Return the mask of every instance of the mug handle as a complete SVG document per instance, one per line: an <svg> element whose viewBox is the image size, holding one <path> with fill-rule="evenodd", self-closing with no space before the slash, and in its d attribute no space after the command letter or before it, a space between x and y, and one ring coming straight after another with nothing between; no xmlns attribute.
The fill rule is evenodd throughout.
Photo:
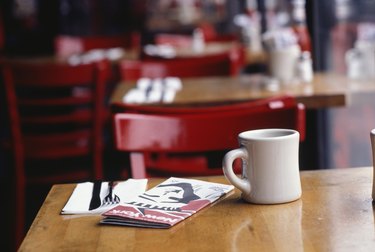
<svg viewBox="0 0 375 252"><path fill-rule="evenodd" d="M248 154L246 148L239 148L230 151L224 156L223 161L223 171L225 176L229 181L231 183L240 190L246 195L250 194L251 188L250 182L246 179L241 179L234 173L233 168L233 163L235 159L239 158L244 159L248 159ZM240 169L244 169L243 165Z"/></svg>

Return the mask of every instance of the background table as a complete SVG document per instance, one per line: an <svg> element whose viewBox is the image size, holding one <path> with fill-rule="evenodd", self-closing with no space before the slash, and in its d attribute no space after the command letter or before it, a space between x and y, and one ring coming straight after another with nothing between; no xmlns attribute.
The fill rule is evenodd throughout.
<svg viewBox="0 0 375 252"><path fill-rule="evenodd" d="M344 76L330 73L316 73L312 83L298 83L287 85L282 85L279 90L272 91L265 88L261 83L262 75L241 75L237 77L213 77L191 78L182 79L183 87L176 95L175 100L167 106L190 105L215 104L237 102L247 100L251 100L286 94L294 96L297 100L305 105L309 109L316 109L350 105L352 97L360 93L375 92L375 86L373 81L354 81L349 79ZM111 98L111 103L117 106L121 106L122 102L122 97L131 89L135 87L135 81L131 82L120 82L114 91Z"/></svg>
<svg viewBox="0 0 375 252"><path fill-rule="evenodd" d="M252 100L273 96L284 95L291 95L306 106L307 110L306 123L306 140L301 146L301 168L306 170L328 168L327 163L330 153L327 146L330 144L327 140L331 134L329 126L327 122L327 109L334 108L342 108L362 102L371 94L375 95L375 87L374 80L358 81L351 80L345 76L332 73L315 73L314 78L312 83L299 83L281 86L280 90L272 91L265 89L261 83L262 75L241 75L237 77L214 77L192 78L182 79L183 87L177 94L173 102L169 104L155 104L165 106L193 106L222 104ZM121 107L123 104L122 97L131 89L135 87L135 81L131 82L119 82L111 96L111 105L114 111L122 111Z"/></svg>
<svg viewBox="0 0 375 252"><path fill-rule="evenodd" d="M257 205L244 203L240 198L240 194L237 189L222 199L168 230L99 225L100 216L63 216L59 214L73 190L75 185L71 184L53 186L21 246L19 251L178 251L317 251L375 251L374 225L374 208L371 197L372 179L372 167L335 170L301 171L302 192L302 199L290 203L275 205ZM203 180L227 183L224 177L207 177ZM149 185L153 186L162 180L150 180Z"/></svg>

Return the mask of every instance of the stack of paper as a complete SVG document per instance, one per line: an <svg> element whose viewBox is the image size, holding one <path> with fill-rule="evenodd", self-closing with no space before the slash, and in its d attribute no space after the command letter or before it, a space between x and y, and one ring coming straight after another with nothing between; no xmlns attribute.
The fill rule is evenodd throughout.
<svg viewBox="0 0 375 252"><path fill-rule="evenodd" d="M106 224L159 228L168 228L182 221L218 199L235 188L231 185L228 185L191 179L176 178L172 177L155 187L149 190L135 198L117 206L103 213L104 218L100 222Z"/></svg>

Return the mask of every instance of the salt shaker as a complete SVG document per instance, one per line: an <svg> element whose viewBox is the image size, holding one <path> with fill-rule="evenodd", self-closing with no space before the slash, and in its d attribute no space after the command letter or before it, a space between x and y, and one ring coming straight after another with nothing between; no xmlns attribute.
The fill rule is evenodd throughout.
<svg viewBox="0 0 375 252"><path fill-rule="evenodd" d="M193 31L192 46L192 50L195 52L199 53L203 51L204 51L205 46L205 42L203 32L201 29L197 28Z"/></svg>
<svg viewBox="0 0 375 252"><path fill-rule="evenodd" d="M307 83L311 82L313 78L313 69L311 55L309 51L303 51L299 57L298 59L296 73L297 76L302 82Z"/></svg>
<svg viewBox="0 0 375 252"><path fill-rule="evenodd" d="M350 79L359 80L363 78L366 74L364 71L363 56L361 52L356 48L351 48L353 49L350 49L346 52L345 57L347 68L347 75Z"/></svg>

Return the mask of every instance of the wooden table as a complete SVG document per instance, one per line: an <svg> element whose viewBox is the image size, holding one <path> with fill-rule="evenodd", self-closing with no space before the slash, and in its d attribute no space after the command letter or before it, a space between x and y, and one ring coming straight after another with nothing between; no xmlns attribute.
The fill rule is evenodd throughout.
<svg viewBox="0 0 375 252"><path fill-rule="evenodd" d="M182 80L183 86L182 90L178 92L174 100L170 105L194 105L205 104L226 103L263 98L277 95L288 94L296 97L299 102L304 103L308 109L314 109L325 108L349 105L355 95L361 93L371 92L375 93L375 80L370 81L353 81L341 75L326 73L315 73L313 82L309 84L304 84L300 83L282 86L278 91L271 91L264 88L260 81L262 77L259 75L241 75L237 77L216 77L188 78ZM123 82L118 85L113 94L111 100L112 104L121 106L122 102L122 97L132 88L134 88L135 82Z"/></svg>
<svg viewBox="0 0 375 252"><path fill-rule="evenodd" d="M25 57L26 56L5 56L1 58L0 57L0 62L3 63L25 63L42 64L51 63L66 64L70 64L69 61L69 57L74 56L82 57L93 51L94 50L89 50L89 51L82 53L78 54L74 54L70 56L66 56L64 57L56 55L41 55ZM119 62L124 59L131 60L135 60L139 59L139 52L135 49L129 49L123 48L123 55L117 59L113 59L105 58L110 61L109 62L115 66ZM110 49L97 49L104 51Z"/></svg>
<svg viewBox="0 0 375 252"><path fill-rule="evenodd" d="M294 202L277 205L257 205L245 203L240 199L240 194L237 189L219 201L173 227L165 230L114 226L103 226L98 224L101 216L63 216L59 214L74 188L74 184L57 185L53 186L21 246L19 251L183 251L375 251L374 220L374 207L371 196L372 180L372 167L333 170L301 171L302 187L302 198ZM201 178L208 181L227 183L223 176ZM151 187L162 180L154 179L148 183Z"/></svg>

